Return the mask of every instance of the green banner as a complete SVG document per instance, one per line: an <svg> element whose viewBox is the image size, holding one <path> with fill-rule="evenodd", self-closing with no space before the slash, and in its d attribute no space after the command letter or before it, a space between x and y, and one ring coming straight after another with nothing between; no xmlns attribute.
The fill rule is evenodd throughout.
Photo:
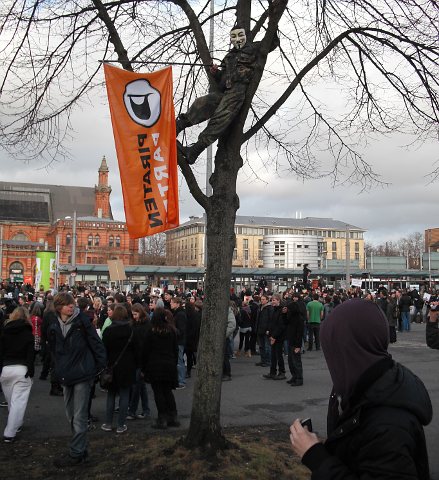
<svg viewBox="0 0 439 480"><path fill-rule="evenodd" d="M36 253L36 271L35 286L36 290L40 290L41 288L46 291L54 287L55 270L56 252L52 251L42 251Z"/></svg>

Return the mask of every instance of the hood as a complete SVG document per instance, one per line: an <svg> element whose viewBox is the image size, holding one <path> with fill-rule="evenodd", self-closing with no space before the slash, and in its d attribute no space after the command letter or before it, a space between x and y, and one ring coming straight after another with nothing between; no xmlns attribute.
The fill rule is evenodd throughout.
<svg viewBox="0 0 439 480"><path fill-rule="evenodd" d="M361 299L351 299L336 307L327 317L322 324L320 334L321 344L333 383L333 391L341 400L341 407L345 407L354 391L361 376L375 364L386 358L390 359L391 357L387 350L389 343L389 331L387 319L377 304Z"/></svg>
<svg viewBox="0 0 439 480"><path fill-rule="evenodd" d="M20 319L12 321L11 321L4 326L4 332L10 335L17 335L22 333L23 331L28 330L32 331L32 326L24 319Z"/></svg>
<svg viewBox="0 0 439 480"><path fill-rule="evenodd" d="M428 393L422 381L412 372L404 366L394 362L393 366L389 369L375 382L368 388L363 397L369 405L381 405L394 407L404 409L409 411L415 415L423 425L429 424L432 419L432 404Z"/></svg>

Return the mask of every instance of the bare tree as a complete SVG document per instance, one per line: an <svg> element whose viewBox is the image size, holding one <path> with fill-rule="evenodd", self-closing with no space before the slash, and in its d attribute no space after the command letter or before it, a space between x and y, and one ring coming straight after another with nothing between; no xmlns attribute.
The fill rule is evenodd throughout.
<svg viewBox="0 0 439 480"><path fill-rule="evenodd" d="M222 365L230 278L235 236L234 225L239 199L236 190L237 175L243 164L258 155L271 161L270 168L278 168L284 161L294 174L305 177L332 176L333 182L350 181L366 188L380 179L358 152L368 136L397 131L410 131L422 138L437 133L439 108L438 99L438 11L436 2L429 0L305 0L233 1L225 0L214 16L217 32L227 32L236 20L248 30L248 41L260 40L254 74L247 88L245 101L229 128L218 139L214 172L210 178L213 194L208 198L197 183L193 168L183 161L178 163L193 196L207 213L207 267L198 369L190 426L185 444L216 449L226 444L221 430L220 413ZM1 143L10 153L24 152L27 159L47 154L49 161L63 154L63 140L71 133L70 114L74 108L89 100L102 85L99 59L112 59L128 70L156 68L154 62L187 63L177 75L175 87L177 110L184 110L195 98L216 85L208 66L214 61L208 48L205 33L209 19L210 2L127 0L53 1L5 0L0 7L1 68L4 75L0 83ZM221 58L228 47L228 40L223 34L216 42ZM337 96L348 107L340 112L334 111L332 101ZM268 56L277 35L281 46ZM318 86L328 88L320 97Z"/></svg>
<svg viewBox="0 0 439 480"><path fill-rule="evenodd" d="M146 237L139 240L139 247L140 257L139 257L141 264L152 265L165 265L166 261L166 237L164 233L159 233L161 234L156 234L149 237Z"/></svg>
<svg viewBox="0 0 439 480"><path fill-rule="evenodd" d="M421 256L424 250L424 235L419 232L414 232L405 237L403 237L396 241L390 241L375 245L368 243L365 246L365 251L367 256L402 256L406 258L408 268L419 269L421 268Z"/></svg>

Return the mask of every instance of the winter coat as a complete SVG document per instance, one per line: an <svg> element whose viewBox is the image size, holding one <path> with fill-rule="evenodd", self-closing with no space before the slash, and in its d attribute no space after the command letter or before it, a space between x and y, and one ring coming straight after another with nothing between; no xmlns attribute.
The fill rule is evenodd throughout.
<svg viewBox="0 0 439 480"><path fill-rule="evenodd" d="M386 317L390 326L395 327L397 323L398 315L396 300L397 299L389 298L387 304L386 313Z"/></svg>
<svg viewBox="0 0 439 480"><path fill-rule="evenodd" d="M426 328L426 342L428 347L435 349L439 349L439 335L438 322L437 320L435 321L427 321Z"/></svg>
<svg viewBox="0 0 439 480"><path fill-rule="evenodd" d="M418 377L405 367L395 362L389 357L378 362L366 371L361 377L345 411L339 417L337 398L333 395L330 399L328 415L328 438L324 444L319 443L310 448L303 457L302 462L312 470L312 480L370 480L374 479L385 480L403 479L426 480L430 478L425 438L422 426L428 424L432 418L432 406L427 390Z"/></svg>
<svg viewBox="0 0 439 480"><path fill-rule="evenodd" d="M407 293L403 295L402 295L400 299L399 306L400 312L409 312L410 310L410 306L413 304L411 296Z"/></svg>
<svg viewBox="0 0 439 480"><path fill-rule="evenodd" d="M293 348L301 348L302 344L303 335L304 329L304 320L303 315L301 311L300 306L298 301L291 301L287 306L287 315L285 316L286 326L286 338L288 341L288 345Z"/></svg>
<svg viewBox="0 0 439 480"><path fill-rule="evenodd" d="M240 316L238 321L238 325L240 329L247 329L252 327L251 312L250 307L247 305L243 306L241 306L240 311Z"/></svg>
<svg viewBox="0 0 439 480"><path fill-rule="evenodd" d="M198 348L201 320L201 311L197 310L192 306L190 307L186 307L186 342L185 346L188 351L196 352Z"/></svg>
<svg viewBox="0 0 439 480"><path fill-rule="evenodd" d="M62 331L59 318L49 324L47 331L49 347L55 362L54 376L63 385L69 386L94 379L99 372L106 366L106 354L104 346L95 329L87 316L83 313L76 309L70 320L71 326L64 338Z"/></svg>
<svg viewBox="0 0 439 480"><path fill-rule="evenodd" d="M226 339L230 337L233 333L236 327L236 321L234 313L232 308L230 307L229 306L228 312L228 316L226 330Z"/></svg>
<svg viewBox="0 0 439 480"><path fill-rule="evenodd" d="M261 305L260 308L258 319L257 328L257 332L255 332L259 335L265 335L269 328L270 322L271 324L272 308L271 303L266 303L265 305Z"/></svg>
<svg viewBox="0 0 439 480"><path fill-rule="evenodd" d="M0 374L4 366L17 365L23 365L27 367L27 375L32 378L34 375L34 337L32 333L32 326L24 319L19 319L8 323L3 327L0 338Z"/></svg>
<svg viewBox="0 0 439 480"><path fill-rule="evenodd" d="M146 335L143 353L143 365L142 369L146 382L151 383L165 383L169 384L175 389L178 385L178 375L177 371L178 351L177 336L173 330L169 331L159 332L152 329Z"/></svg>
<svg viewBox="0 0 439 480"><path fill-rule="evenodd" d="M286 315L282 313L283 306L280 305L276 307L272 306L272 314L271 321L269 327L269 336L274 338L277 344L281 342L285 339L286 332L285 317Z"/></svg>
<svg viewBox="0 0 439 480"><path fill-rule="evenodd" d="M140 366L140 349L138 341L135 337L135 333L128 321L123 322L119 321L114 321L110 326L105 329L102 339L107 353L108 362L108 366L114 366L113 371L113 380L111 386L112 389L125 388L131 386L136 381L136 368ZM123 350L128 343L128 345L115 367L114 365Z"/></svg>
<svg viewBox="0 0 439 480"><path fill-rule="evenodd" d="M177 335L177 339L178 345L186 345L186 338L187 318L186 313L183 307L178 307L173 313Z"/></svg>

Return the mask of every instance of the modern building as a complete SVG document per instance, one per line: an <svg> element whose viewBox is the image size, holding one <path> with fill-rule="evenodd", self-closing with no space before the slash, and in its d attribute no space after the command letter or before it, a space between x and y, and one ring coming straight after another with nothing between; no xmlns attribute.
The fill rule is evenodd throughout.
<svg viewBox="0 0 439 480"><path fill-rule="evenodd" d="M72 265L72 255L75 264L104 264L110 259L121 259L126 266L138 263L138 240L130 239L125 223L113 219L110 201L111 188L108 184L109 170L104 156L98 171L98 184L93 187L85 187L5 182L0 182L0 279L34 284L35 279L36 251L58 251L59 265ZM70 272L60 273L59 282L65 282ZM74 215L76 211L76 242L74 242Z"/></svg>
<svg viewBox="0 0 439 480"><path fill-rule="evenodd" d="M235 224L236 243L233 258L233 267L255 268L259 267L272 268L302 268L304 262L316 268L324 268L330 260L345 260L347 255L358 264L359 268L364 268L364 229L329 218L308 217L304 218L286 218L247 216L237 216ZM189 221L166 233L167 257L167 264L179 266L203 266L205 262L205 217L192 216Z"/></svg>

